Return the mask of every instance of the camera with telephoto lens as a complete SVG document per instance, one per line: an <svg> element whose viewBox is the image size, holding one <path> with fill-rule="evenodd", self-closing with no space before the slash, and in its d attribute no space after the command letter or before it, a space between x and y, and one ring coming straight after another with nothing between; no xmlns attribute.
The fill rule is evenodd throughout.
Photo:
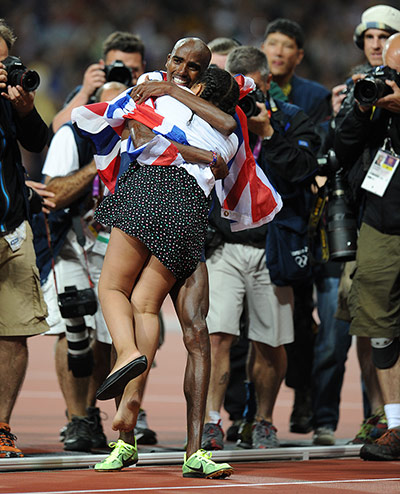
<svg viewBox="0 0 400 494"><path fill-rule="evenodd" d="M400 75L397 71L386 66L380 66L374 68L367 72L365 78L359 80L355 83L354 90L354 98L362 105L368 106L372 105L381 98L389 94L393 93L392 88L385 83L386 80L393 80L400 88Z"/></svg>
<svg viewBox="0 0 400 494"><path fill-rule="evenodd" d="M78 290L74 284L73 286L66 286L64 293L60 293L58 296L58 301L59 307L62 317L67 319L79 317L86 315L94 315L97 310L97 301L96 296L92 288Z"/></svg>
<svg viewBox="0 0 400 494"><path fill-rule="evenodd" d="M27 69L19 58L14 56L9 56L1 61L5 67L7 72L7 84L14 86L20 85L26 91L30 92L35 91L38 87L40 83L40 79L39 75L36 71Z"/></svg>
<svg viewBox="0 0 400 494"><path fill-rule="evenodd" d="M258 115L261 112L256 103L265 103L265 96L260 89L255 89L249 93L241 99L240 99L238 104L239 106L245 114L247 118Z"/></svg>
<svg viewBox="0 0 400 494"><path fill-rule="evenodd" d="M352 209L347 193L347 184L344 176L343 169L340 165L333 150L330 150L327 154L318 159L319 174L327 177L327 225L329 252L329 259L334 261L343 262L354 260L356 255L357 241L357 221Z"/></svg>
<svg viewBox="0 0 400 494"><path fill-rule="evenodd" d="M114 81L119 82L123 84L129 88L132 84L132 73L131 69L126 66L122 61L116 60L112 64L104 66L104 71L106 75L106 81L109 82Z"/></svg>

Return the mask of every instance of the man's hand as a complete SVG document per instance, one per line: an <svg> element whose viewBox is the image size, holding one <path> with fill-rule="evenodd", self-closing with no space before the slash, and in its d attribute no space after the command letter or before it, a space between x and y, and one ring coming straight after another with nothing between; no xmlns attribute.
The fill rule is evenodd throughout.
<svg viewBox="0 0 400 494"><path fill-rule="evenodd" d="M7 86L8 74L5 68L4 63L3 65L0 61L0 89L1 91L5 90Z"/></svg>
<svg viewBox="0 0 400 494"><path fill-rule="evenodd" d="M331 104L332 104L333 115L336 116L340 109L342 103L346 96L346 92L347 88L346 84L342 84L335 86L332 90Z"/></svg>
<svg viewBox="0 0 400 494"><path fill-rule="evenodd" d="M141 123L134 120L128 120L128 126L130 135L134 144L136 148L141 146L145 144L153 139L155 135L148 127Z"/></svg>
<svg viewBox="0 0 400 494"><path fill-rule="evenodd" d="M7 93L2 93L2 96L9 100L19 116L22 118L28 114L33 110L34 106L34 101L35 93L26 91L21 86L17 85L18 86L8 86Z"/></svg>
<svg viewBox="0 0 400 494"><path fill-rule="evenodd" d="M383 108L391 112L396 113L400 113L400 89L398 85L394 81L390 80L385 80L385 83L390 86L393 91L394 92L384 97L379 99L375 104L375 106Z"/></svg>
<svg viewBox="0 0 400 494"><path fill-rule="evenodd" d="M18 115L22 118L32 111L34 107L34 99L35 93L25 91L20 85L14 86L7 85L8 75L4 65L0 61L0 88L1 92L0 95L11 102L16 111Z"/></svg>
<svg viewBox="0 0 400 494"><path fill-rule="evenodd" d="M89 66L86 70L84 74L82 86L80 92L85 95L86 99L89 99L96 90L106 83L106 76L104 70L104 65L100 63L96 63Z"/></svg>
<svg viewBox="0 0 400 494"><path fill-rule="evenodd" d="M47 190L47 186L43 183L30 180L25 180L25 184L32 189L43 198L42 209L43 213L48 213L56 207L56 204L48 198L52 198L56 195L52 192Z"/></svg>
<svg viewBox="0 0 400 494"><path fill-rule="evenodd" d="M130 94L131 98L135 101L136 104L140 104L144 102L151 97L156 97L166 95L171 95L175 85L169 82L163 81L153 81L147 80L140 84L135 86L132 90Z"/></svg>
<svg viewBox="0 0 400 494"><path fill-rule="evenodd" d="M256 102L257 107L260 109L260 113L258 115L248 118L247 122L249 130L257 135L262 138L273 136L274 130L270 122L270 118L267 110L265 104Z"/></svg>

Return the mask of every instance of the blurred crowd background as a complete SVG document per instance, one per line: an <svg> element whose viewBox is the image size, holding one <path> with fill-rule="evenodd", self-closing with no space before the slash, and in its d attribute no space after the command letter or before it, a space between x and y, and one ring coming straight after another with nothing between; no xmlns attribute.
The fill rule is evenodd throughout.
<svg viewBox="0 0 400 494"><path fill-rule="evenodd" d="M350 68L362 60L362 53L352 42L354 28L360 21L361 13L367 8L378 3L394 3L362 0L332 0L328 2L320 0L309 0L302 2L295 0L205 0L199 1L174 0L1 0L0 14L14 29L18 39L12 53L21 57L25 65L39 72L42 81L37 93L36 104L46 122L50 123L52 117L61 107L67 95L81 80L86 67L101 57L102 40L116 29L140 34L145 44L147 65L149 70L163 67L167 54L177 39L194 34L207 42L218 36L233 37L243 44L260 46L267 22L279 17L287 17L300 23L306 33L305 58L297 73L318 81L330 88L344 80L348 75Z"/></svg>

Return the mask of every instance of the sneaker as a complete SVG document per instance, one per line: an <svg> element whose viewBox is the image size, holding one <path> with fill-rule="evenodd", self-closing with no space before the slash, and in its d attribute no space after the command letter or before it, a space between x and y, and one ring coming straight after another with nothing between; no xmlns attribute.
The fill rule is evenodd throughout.
<svg viewBox="0 0 400 494"><path fill-rule="evenodd" d="M99 463L95 464L94 469L99 472L106 472L119 471L123 468L138 463L138 456L136 438L135 439L135 445L131 445L127 443L120 439L116 443L114 442L109 443L109 447L113 449L109 456L106 459Z"/></svg>
<svg viewBox="0 0 400 494"><path fill-rule="evenodd" d="M290 432L295 433L306 434L312 431L312 412L311 391L308 389L303 390L295 389L295 397L292 412L290 418Z"/></svg>
<svg viewBox="0 0 400 494"><path fill-rule="evenodd" d="M243 420L240 425L238 433L238 439L236 443L236 448L245 449L251 449L252 447L252 430L253 422L249 422L245 420Z"/></svg>
<svg viewBox="0 0 400 494"><path fill-rule="evenodd" d="M100 413L100 409L96 407L87 407L87 419L90 424L92 435L92 448L95 449L103 448L107 448L107 440L103 429L101 417Z"/></svg>
<svg viewBox="0 0 400 494"><path fill-rule="evenodd" d="M18 438L13 434L11 433L9 424L0 422L0 458L15 458L24 456L21 450L16 447L14 442Z"/></svg>
<svg viewBox="0 0 400 494"><path fill-rule="evenodd" d="M65 433L64 440L64 450L75 451L79 451L90 452L92 447L92 434L91 423L87 417L81 417L73 416L71 421L67 425L67 429Z"/></svg>
<svg viewBox="0 0 400 494"><path fill-rule="evenodd" d="M360 451L360 457L365 460L379 460L383 461L400 460L400 427L396 427L388 430L372 444L364 444Z"/></svg>
<svg viewBox="0 0 400 494"><path fill-rule="evenodd" d="M254 421L252 428L252 449L262 449L275 448L279 447L279 442L277 436L277 430L275 426L270 422L263 420L259 421Z"/></svg>
<svg viewBox="0 0 400 494"><path fill-rule="evenodd" d="M238 432L242 421L242 419L240 419L232 422L231 426L227 429L226 436L226 440L230 442L236 442L239 438Z"/></svg>
<svg viewBox="0 0 400 494"><path fill-rule="evenodd" d="M202 449L209 451L210 450L220 450L224 449L224 441L223 443L224 432L219 424L210 423L206 423L203 428L202 439L201 445Z"/></svg>
<svg viewBox="0 0 400 494"><path fill-rule="evenodd" d="M225 478L229 476L233 473L233 468L227 463L218 464L211 460L212 453L204 450L200 449L189 457L189 459L186 459L186 452L184 456L184 463L182 469L183 477L204 478Z"/></svg>
<svg viewBox="0 0 400 494"><path fill-rule="evenodd" d="M138 444L145 445L153 445L157 443L157 436L155 431L149 429L147 422L146 412L142 409L140 409L138 414L136 426L134 429L134 433Z"/></svg>
<svg viewBox="0 0 400 494"><path fill-rule="evenodd" d="M335 437L333 428L332 428L328 426L322 426L317 428L314 432L312 441L314 445L321 445L330 446L335 444Z"/></svg>
<svg viewBox="0 0 400 494"><path fill-rule="evenodd" d="M366 419L362 423L359 431L353 440L352 440L347 444L372 444L388 430L388 427L385 412L382 406L377 412L377 413Z"/></svg>

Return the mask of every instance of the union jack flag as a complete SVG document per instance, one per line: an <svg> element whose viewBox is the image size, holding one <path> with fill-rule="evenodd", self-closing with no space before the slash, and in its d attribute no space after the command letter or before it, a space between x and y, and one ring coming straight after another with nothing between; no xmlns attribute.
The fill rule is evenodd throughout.
<svg viewBox="0 0 400 494"><path fill-rule="evenodd" d="M137 105L129 95L131 87L109 103L105 102L83 106L73 110L72 119L83 136L91 139L95 149L94 157L100 177L111 193L115 191L118 179L128 166L130 161L137 159L140 164L178 165L185 162L177 149L168 139L188 145L185 132L156 112L150 99L145 104ZM273 187L262 170L256 163L248 142L247 119L241 109L237 106L236 120L238 124L235 133L239 142L238 150L232 160L228 163L229 175L223 180L216 181L216 192L222 206L222 216L230 220L232 232L259 226L272 220L282 207L281 197ZM127 118L139 121L149 127L157 135L147 144L135 149L130 138L121 146L121 136ZM236 78L241 89L241 98L255 87L252 80L241 75ZM130 160L120 160L126 150Z"/></svg>

